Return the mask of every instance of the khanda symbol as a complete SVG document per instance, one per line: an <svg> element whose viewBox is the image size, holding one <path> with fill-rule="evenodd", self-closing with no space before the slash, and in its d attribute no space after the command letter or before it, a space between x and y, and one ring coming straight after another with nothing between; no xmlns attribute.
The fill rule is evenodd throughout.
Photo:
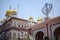
<svg viewBox="0 0 60 40"><path fill-rule="evenodd" d="M48 15L52 8L52 4L50 3L51 4L45 3L44 7L42 9L42 13L47 16L48 16Z"/></svg>

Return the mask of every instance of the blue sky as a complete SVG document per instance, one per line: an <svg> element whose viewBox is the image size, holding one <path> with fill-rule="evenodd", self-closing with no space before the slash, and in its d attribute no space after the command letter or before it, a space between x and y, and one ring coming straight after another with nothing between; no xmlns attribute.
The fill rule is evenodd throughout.
<svg viewBox="0 0 60 40"><path fill-rule="evenodd" d="M38 19L38 17L44 18L45 16L41 11L41 10L45 4L46 3L52 3L53 4L53 8L49 15L51 17L55 17L60 16L60 0L0 0L0 20L3 19L5 19L5 15L7 10L9 10L10 4L12 6L12 10L15 8L16 9L18 13L17 12L17 17L25 19L27 19L32 15L35 21L36 20ZM19 10L17 6L17 5L19 4ZM54 15L53 16L53 14L54 14Z"/></svg>

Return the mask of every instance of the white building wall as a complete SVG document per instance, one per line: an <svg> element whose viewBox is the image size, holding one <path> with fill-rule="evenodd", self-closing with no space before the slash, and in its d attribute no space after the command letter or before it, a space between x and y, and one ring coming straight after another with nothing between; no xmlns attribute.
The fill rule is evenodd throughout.
<svg viewBox="0 0 60 40"><path fill-rule="evenodd" d="M26 38L28 36L24 34L28 34L28 33L24 31L19 31L11 30L11 39L14 35L15 32L16 36L16 39L20 38ZM23 32L23 36L24 37L21 36L22 34L21 32ZM19 38L18 34L19 32L20 36Z"/></svg>
<svg viewBox="0 0 60 40"><path fill-rule="evenodd" d="M19 23L20 24L20 28L22 28L22 24L24 29L25 28L26 30L28 26L28 22L17 20L12 20L12 27L19 27ZM26 28L25 27L26 25Z"/></svg>

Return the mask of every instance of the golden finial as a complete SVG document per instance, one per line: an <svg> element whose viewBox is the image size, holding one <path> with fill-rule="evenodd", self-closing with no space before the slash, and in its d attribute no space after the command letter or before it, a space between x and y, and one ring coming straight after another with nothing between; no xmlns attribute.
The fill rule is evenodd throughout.
<svg viewBox="0 0 60 40"><path fill-rule="evenodd" d="M29 19L29 20L33 21L33 17L31 15Z"/></svg>

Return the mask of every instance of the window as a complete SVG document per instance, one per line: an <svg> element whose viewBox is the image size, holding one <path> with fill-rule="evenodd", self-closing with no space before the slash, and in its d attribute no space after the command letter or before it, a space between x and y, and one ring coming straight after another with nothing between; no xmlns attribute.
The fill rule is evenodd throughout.
<svg viewBox="0 0 60 40"><path fill-rule="evenodd" d="M20 40L20 33L18 31L18 40Z"/></svg>
<svg viewBox="0 0 60 40"><path fill-rule="evenodd" d="M36 22L33 23L36 24Z"/></svg>
<svg viewBox="0 0 60 40"><path fill-rule="evenodd" d="M6 23L8 24L5 26L10 27L10 23Z"/></svg>
<svg viewBox="0 0 60 40"><path fill-rule="evenodd" d="M16 27L16 22L14 22L14 26Z"/></svg>
<svg viewBox="0 0 60 40"><path fill-rule="evenodd" d="M20 40L20 38L17 39Z"/></svg>
<svg viewBox="0 0 60 40"><path fill-rule="evenodd" d="M20 22L18 26L19 28L20 26Z"/></svg>
<svg viewBox="0 0 60 40"><path fill-rule="evenodd" d="M20 35L18 31L18 38L20 38Z"/></svg>
<svg viewBox="0 0 60 40"><path fill-rule="evenodd" d="M16 33L14 33L13 36L16 36Z"/></svg>
<svg viewBox="0 0 60 40"><path fill-rule="evenodd" d="M25 34L25 38L27 35L28 34Z"/></svg>
<svg viewBox="0 0 60 40"><path fill-rule="evenodd" d="M23 32L21 32L21 36L23 37Z"/></svg>
<svg viewBox="0 0 60 40"><path fill-rule="evenodd" d="M25 27L26 29L26 24Z"/></svg>
<svg viewBox="0 0 60 40"><path fill-rule="evenodd" d="M22 27L23 29L23 24Z"/></svg>
<svg viewBox="0 0 60 40"><path fill-rule="evenodd" d="M13 33L13 37L11 37L15 40L16 38L16 33Z"/></svg>
<svg viewBox="0 0 60 40"><path fill-rule="evenodd" d="M32 23L34 23L33 20Z"/></svg>

